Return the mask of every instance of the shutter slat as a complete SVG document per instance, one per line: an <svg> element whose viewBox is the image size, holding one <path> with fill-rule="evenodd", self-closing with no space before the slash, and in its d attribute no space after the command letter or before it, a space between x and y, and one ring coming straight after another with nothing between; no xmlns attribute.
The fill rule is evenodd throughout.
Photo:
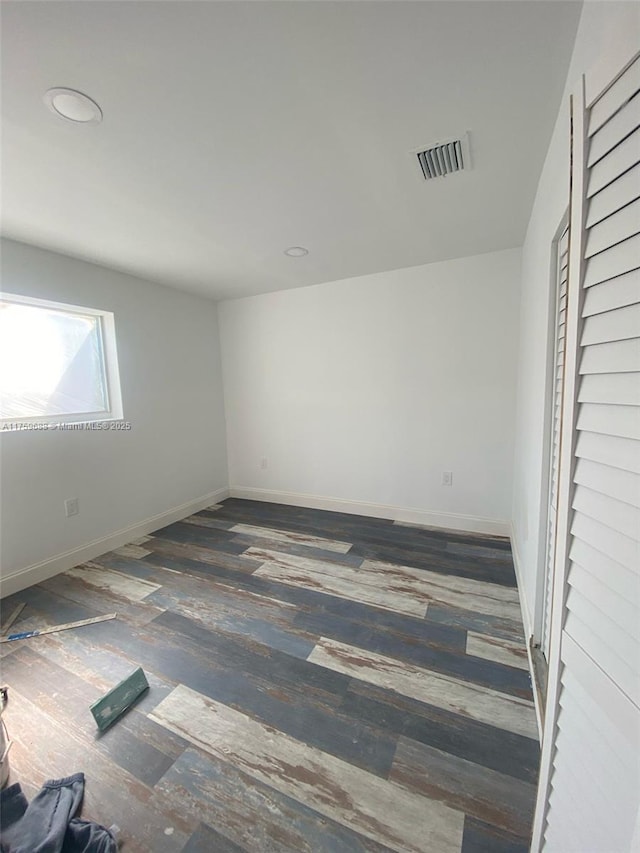
<svg viewBox="0 0 640 853"><path fill-rule="evenodd" d="M586 432L581 432L578 436L576 444L576 456L624 470L640 473L640 462L637 443L631 440Z"/></svg>
<svg viewBox="0 0 640 853"><path fill-rule="evenodd" d="M586 290L582 316L585 317L633 304L637 302L640 291L640 268L593 286Z"/></svg>
<svg viewBox="0 0 640 853"><path fill-rule="evenodd" d="M637 541L623 535L604 524L580 514L575 514L571 529L572 535L580 539L597 550L602 552L632 571L637 567L640 554Z"/></svg>
<svg viewBox="0 0 640 853"><path fill-rule="evenodd" d="M598 746L592 751L593 727L581 712L579 705L569 696L563 696L558 717L558 740L560 748L577 755L575 761L562 767L553 780L550 791L550 808L562 810L562 820L552 822L546 839L549 851L556 853L612 853L624 850L624 839L617 837L625 823L628 807L628 796L616 797L620 779L628 779L632 771L614 760L612 767L605 759L605 767L597 782L593 781L589 769L591 761L600 759L603 751L607 755L607 744L597 741ZM583 810L592 797L596 802L595 811L589 815L594 824L584 819ZM613 819L616 827L615 834L608 827L607 817ZM589 743L589 749L585 749L585 743Z"/></svg>
<svg viewBox="0 0 640 853"><path fill-rule="evenodd" d="M589 111L588 133L590 137L637 93L640 88L640 59L636 59L629 67L592 105Z"/></svg>
<svg viewBox="0 0 640 853"><path fill-rule="evenodd" d="M589 172L587 197L591 197L629 170L637 163L640 156L640 129L638 129L620 143L594 166Z"/></svg>
<svg viewBox="0 0 640 853"><path fill-rule="evenodd" d="M580 343L583 347L592 344L602 343L627 339L637 338L640 327L640 305L635 304L596 315L588 317L584 323L583 332Z"/></svg>
<svg viewBox="0 0 640 853"><path fill-rule="evenodd" d="M588 849L589 837L589 829L582 817L575 798L568 796L566 792L579 790L577 783L581 780L570 777L570 767L565 767L560 778L560 788L556 779L551 786L549 796L549 805L545 835L545 850L558 851L565 853L584 853ZM562 819L554 822L549 820L556 811L562 815ZM562 737L560 732L557 737Z"/></svg>
<svg viewBox="0 0 640 853"><path fill-rule="evenodd" d="M638 676L633 670L602 638L593 628L594 620L600 630L610 632L610 640L621 642L620 638L613 635L616 627L610 620L605 621L605 617L597 608L591 607L584 600L572 595L570 590L567 603L568 611L565 629L567 633L615 682L629 699L636 705L640 700L640 685ZM638 658L638 646L627 641L626 645L631 661Z"/></svg>
<svg viewBox="0 0 640 853"><path fill-rule="evenodd" d="M563 678L564 688L594 722L594 733L608 744L612 752L625 764L625 757L630 755L634 758L629 767L637 771L637 756L640 745L640 729L637 725L638 719L637 711L607 675L598 668L593 661L583 655L573 640L569 638L562 648L562 656L565 667Z"/></svg>
<svg viewBox="0 0 640 853"><path fill-rule="evenodd" d="M584 349L581 355L579 373L584 374L620 372L621 373L640 372L640 339L637 338L592 345Z"/></svg>
<svg viewBox="0 0 640 853"><path fill-rule="evenodd" d="M589 287L640 267L640 236L634 236L589 259L586 265L584 287Z"/></svg>
<svg viewBox="0 0 640 853"><path fill-rule="evenodd" d="M634 612L640 604L640 589L638 585L638 579L636 569L628 569L588 544L580 540L575 540L571 547L571 559L596 578L607 585L612 592L628 603Z"/></svg>
<svg viewBox="0 0 640 853"><path fill-rule="evenodd" d="M559 734L566 748L577 751L582 758L572 768L572 780L571 789L576 796L584 796L581 789L585 788L585 780L589 779L588 766L590 756L585 754L583 737L588 733L589 728L588 723L581 726L581 718L573 713L571 708L566 708L566 698L558 717L558 724ZM617 782L614 772L614 768L620 772L620 767L616 768L615 763L613 768L608 766L594 785L602 809L615 815L620 819L624 814L624 802L616 797ZM582 844L610 844L610 838L606 838L606 830L600 829L601 834L582 840ZM583 845L581 853L585 853L589 848ZM600 846L599 850L607 850L605 846ZM563 851L568 850L564 846Z"/></svg>
<svg viewBox="0 0 640 853"><path fill-rule="evenodd" d="M549 795L549 828L545 836L545 849L557 853L602 853L611 851L612 837L603 818L608 812L608 804L594 793L595 784L591 782L586 763L584 748L577 755L575 763L567 764L558 769ZM557 733L558 749L574 755L576 748L566 736L567 725L565 721L565 729ZM591 821L585 819L585 804L590 802L592 796L597 806L589 808ZM562 815L561 819L554 822L552 818L555 811ZM617 820L616 827L621 823Z"/></svg>
<svg viewBox="0 0 640 853"><path fill-rule="evenodd" d="M578 397L578 402L607 403L613 405L627 405L636 406L640 405L640 374L634 373L604 373L600 374L587 374L582 377Z"/></svg>
<svg viewBox="0 0 640 853"><path fill-rule="evenodd" d="M592 227L589 231L587 240L585 257L590 257L640 232L640 200L636 200Z"/></svg>
<svg viewBox="0 0 640 853"><path fill-rule="evenodd" d="M570 584L585 598L591 602L598 604L611 620L633 639L634 643L638 645L640 650L640 621L637 617L637 602L626 600L612 591L609 585L578 564L574 564L570 577Z"/></svg>
<svg viewBox="0 0 640 853"><path fill-rule="evenodd" d="M640 508L640 475L586 459L582 458L577 460L574 475L574 482L588 486L593 489L621 500L634 506ZM592 405L589 409L597 409L598 407Z"/></svg>
<svg viewBox="0 0 640 853"><path fill-rule="evenodd" d="M563 643L561 651L561 660L565 664L564 681L567 686L578 682L590 698L590 712L595 718L602 717L610 723L603 727L603 736L616 741L625 740L626 749L630 749L636 758L640 750L640 731L638 709L631 704L628 699L606 673L587 657L571 638L567 638L567 642Z"/></svg>
<svg viewBox="0 0 640 853"><path fill-rule="evenodd" d="M631 100L626 104L624 109L614 115L591 137L587 165L591 167L608 152L640 125L640 97L636 93Z"/></svg>
<svg viewBox="0 0 640 853"><path fill-rule="evenodd" d="M637 630L632 624L631 633L616 619L602 608L599 603L590 598L591 589L588 596L583 595L570 580L567 600L568 608L567 627L572 636L598 665L611 677L636 704L640 701L640 694L638 687L640 677L634 664L640 656L640 645L637 638ZM581 631L586 631L588 638L583 634L581 643L576 635L580 629L570 630L571 625L575 626L574 617L581 623Z"/></svg>
<svg viewBox="0 0 640 853"><path fill-rule="evenodd" d="M638 709L620 689L575 642L571 635L567 634L562 650L565 666L562 675L563 684L560 699L569 716L589 720L591 732L589 743L582 743L581 755L588 755L591 739L605 746L610 756L622 769L613 791L620 792L620 803L628 802L632 805L624 807L624 821L628 825L614 827L622 832L622 844L616 844L606 811L597 815L596 822L607 827L609 835L608 844L601 851L631 850L628 843L635 819L637 801L638 767L637 758L639 745L640 719ZM591 772L581 774L586 796L583 802L598 811L601 807L600 801L591 798L594 770L600 771L599 765L589 762ZM567 756L562 764L568 768L573 765L572 756ZM588 823L593 822L593 816L587 813ZM588 846L583 849L591 852L592 848Z"/></svg>
<svg viewBox="0 0 640 853"><path fill-rule="evenodd" d="M617 531L633 540L640 528L640 510L629 504L595 491L584 485L578 485L575 491L572 506L575 510L606 525L613 530Z"/></svg>
<svg viewBox="0 0 640 853"><path fill-rule="evenodd" d="M617 436L630 439L640 440L640 413L636 407L618 405L614 407L603 404L586 403L580 407L577 425L578 430L612 436Z"/></svg>
<svg viewBox="0 0 640 853"><path fill-rule="evenodd" d="M579 802L575 804L575 799L584 801L593 789L597 790L597 798L602 810L622 821L627 805L625 798L616 796L618 779L628 770L617 761L606 762L607 744L599 741L592 748L593 727L574 704L567 706L566 697L558 715L558 735L564 748L574 750L579 753L580 760L566 768L563 785L558 787L558 794L563 793L565 787L570 788L574 795L573 807L568 801L564 807L571 809L571 814L579 814ZM606 825L600 825L595 835L583 823L573 829L568 841L564 841L556 849L565 853L583 853L597 851L609 851L611 842ZM588 770L589 761L605 759L605 767L598 779L597 786L592 784ZM588 751L584 750L585 738L590 747ZM567 846L570 842L579 843L579 847ZM556 804L562 801L558 795Z"/></svg>
<svg viewBox="0 0 640 853"><path fill-rule="evenodd" d="M636 165L592 197L589 202L586 226L588 228L622 208L640 196L640 165Z"/></svg>
<svg viewBox="0 0 640 853"><path fill-rule="evenodd" d="M600 710L589 701L589 697L581 684L574 679L567 672L566 686L560 691L559 706L574 718L578 728L585 725L589 726L595 735L594 739L597 743L608 755L617 771L624 774L634 769L635 757L629 755L629 743L611 728L609 718L598 712Z"/></svg>

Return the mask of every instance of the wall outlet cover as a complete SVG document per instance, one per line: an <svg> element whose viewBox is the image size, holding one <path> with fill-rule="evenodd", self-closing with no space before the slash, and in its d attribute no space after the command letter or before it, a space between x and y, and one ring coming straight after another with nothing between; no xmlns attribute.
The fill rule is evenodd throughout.
<svg viewBox="0 0 640 853"><path fill-rule="evenodd" d="M64 504L66 517L70 517L79 514L79 505L78 498L73 498L65 500Z"/></svg>

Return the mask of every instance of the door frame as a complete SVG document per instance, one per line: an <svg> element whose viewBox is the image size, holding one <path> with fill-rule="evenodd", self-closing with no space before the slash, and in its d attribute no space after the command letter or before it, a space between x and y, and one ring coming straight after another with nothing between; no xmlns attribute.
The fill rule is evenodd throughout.
<svg viewBox="0 0 640 853"><path fill-rule="evenodd" d="M560 240L569 223L569 207L568 204L552 239L549 263L549 283L547 305L547 336L544 401L543 406L544 427L541 472L540 503L538 538L538 568L537 572L532 630L532 641L535 646L542 647L547 591L548 537L550 514L550 502L553 424L555 394L555 373L557 322L558 316L557 310L559 286L558 266Z"/></svg>

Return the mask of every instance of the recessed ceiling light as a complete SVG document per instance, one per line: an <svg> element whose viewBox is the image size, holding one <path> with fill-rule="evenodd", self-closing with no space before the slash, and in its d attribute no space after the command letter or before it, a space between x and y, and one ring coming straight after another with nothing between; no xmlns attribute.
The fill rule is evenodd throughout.
<svg viewBox="0 0 640 853"><path fill-rule="evenodd" d="M102 112L97 103L83 93L67 88L52 88L45 93L44 98L45 103L53 113L64 119L75 123L94 124L99 123L102 119Z"/></svg>
<svg viewBox="0 0 640 853"><path fill-rule="evenodd" d="M307 248L297 246L293 246L285 250L284 254L290 257L297 257L295 258L306 256L309 252Z"/></svg>

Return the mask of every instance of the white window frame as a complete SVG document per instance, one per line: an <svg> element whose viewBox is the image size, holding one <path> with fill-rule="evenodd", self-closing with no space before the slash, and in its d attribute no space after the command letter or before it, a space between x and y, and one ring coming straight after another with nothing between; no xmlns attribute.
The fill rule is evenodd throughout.
<svg viewBox="0 0 640 853"><path fill-rule="evenodd" d="M52 310L70 315L94 316L98 321L98 327L100 336L107 405L105 409L92 412L51 414L47 415L10 417L0 418L0 426L4 428L3 433L28 429L30 424L77 424L123 420L123 411L118 360L114 314L109 311L22 295L2 292L0 298L4 301L18 305L23 305Z"/></svg>

